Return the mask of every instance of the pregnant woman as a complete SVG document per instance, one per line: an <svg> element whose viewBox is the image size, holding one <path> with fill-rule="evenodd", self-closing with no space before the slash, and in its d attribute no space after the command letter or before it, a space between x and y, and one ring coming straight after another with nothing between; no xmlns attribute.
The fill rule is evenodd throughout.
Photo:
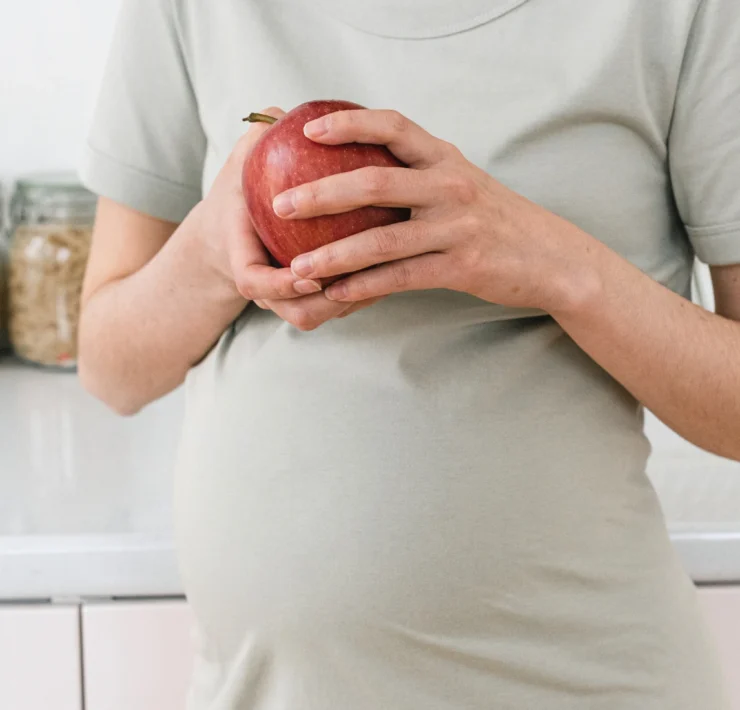
<svg viewBox="0 0 740 710"><path fill-rule="evenodd" d="M102 196L83 300L80 373L87 388L116 410L128 415L184 383L188 400L176 479L176 535L185 590L197 619L197 659L189 707L193 710L721 710L727 707L711 642L700 619L695 592L673 553L659 505L645 472L649 448L641 427L643 405L691 442L723 456L740 459L740 7L737 0L221 0L125 0L82 170L85 184ZM273 209L282 219L297 220L373 205L408 206L412 220L354 236L297 258L289 268L271 268L241 195L241 167L266 123L243 133L242 115L272 105L288 110L310 99L349 99L374 109L339 112L304 126L307 138L329 145L359 142L385 145L409 167L362 170L317 181L278 196ZM694 306L687 299L694 255L712 267L718 314ZM338 273L348 275L322 291L318 280Z"/></svg>

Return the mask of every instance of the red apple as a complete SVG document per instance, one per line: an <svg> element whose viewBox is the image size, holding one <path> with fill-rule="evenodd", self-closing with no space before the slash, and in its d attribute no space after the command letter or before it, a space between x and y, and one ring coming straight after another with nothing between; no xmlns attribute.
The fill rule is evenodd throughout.
<svg viewBox="0 0 740 710"><path fill-rule="evenodd" d="M299 106L276 121L270 117L254 114L244 120L275 123L257 142L244 164L242 180L242 188L254 227L268 251L280 265L287 267L295 257L329 243L375 227L384 226L409 219L410 213L407 209L370 206L340 214L293 220L280 218L273 212L273 199L283 191L328 176L369 166L392 167L406 167L385 146L358 144L327 146L312 141L303 135L304 124L312 120L337 111L364 108L357 104L344 101L312 101Z"/></svg>

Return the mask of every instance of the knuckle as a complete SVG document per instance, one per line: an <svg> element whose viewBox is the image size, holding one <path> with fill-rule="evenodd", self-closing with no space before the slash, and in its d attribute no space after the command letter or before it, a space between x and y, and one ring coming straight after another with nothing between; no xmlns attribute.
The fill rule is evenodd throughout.
<svg viewBox="0 0 740 710"><path fill-rule="evenodd" d="M402 114L395 110L388 111L387 118L388 126L393 133L398 134L405 132L408 129L409 123L408 119Z"/></svg>
<svg viewBox="0 0 740 710"><path fill-rule="evenodd" d="M433 282L437 282L443 285L443 286L447 286L451 281L451 274L446 273L446 269L440 261L434 264L431 268L431 274Z"/></svg>
<svg viewBox="0 0 740 710"><path fill-rule="evenodd" d="M296 293L294 286L295 281L291 273L281 272L279 280L274 289L278 298L287 300L295 297Z"/></svg>
<svg viewBox="0 0 740 710"><path fill-rule="evenodd" d="M309 313L305 308L297 308L292 315L290 322L299 330L303 332L310 332L318 327L318 323L311 313Z"/></svg>
<svg viewBox="0 0 740 710"><path fill-rule="evenodd" d="M440 140L440 152L444 158L452 160L463 158L463 154L457 146L449 142L444 140Z"/></svg>
<svg viewBox="0 0 740 710"><path fill-rule="evenodd" d="M373 198L383 197L389 185L389 175L386 169L378 167L370 167L364 169L364 173L363 180L366 192Z"/></svg>
<svg viewBox="0 0 740 710"><path fill-rule="evenodd" d="M312 182L303 187L299 192L297 202L305 207L314 208L319 206L322 196L322 190L320 186L317 182Z"/></svg>
<svg viewBox="0 0 740 710"><path fill-rule="evenodd" d="M356 303L365 299L365 295L369 289L367 274L368 272L361 272L356 275L346 282L347 294L347 302L351 302Z"/></svg>
<svg viewBox="0 0 740 710"><path fill-rule="evenodd" d="M482 230L481 222L478 216L473 214L467 213L460 217L457 223L457 231L464 236L469 237L477 236Z"/></svg>
<svg viewBox="0 0 740 710"><path fill-rule="evenodd" d="M401 261L391 265L391 276L395 287L401 289L407 287L411 281L411 271L407 265L402 261Z"/></svg>
<svg viewBox="0 0 740 710"><path fill-rule="evenodd" d="M471 241L465 248L460 250L457 256L457 260L460 267L467 273L475 273L481 266L483 262L483 251L475 241Z"/></svg>
<svg viewBox="0 0 740 710"><path fill-rule="evenodd" d="M389 226L388 227L380 228L374 231L372 239L372 251L375 256L383 256L397 252L401 248L403 241L400 231L396 226Z"/></svg>
<svg viewBox="0 0 740 710"><path fill-rule="evenodd" d="M418 266L418 273L419 277L422 281L431 282L437 282L438 270L434 263L430 262L426 262Z"/></svg>
<svg viewBox="0 0 740 710"><path fill-rule="evenodd" d="M314 254L314 269L319 270L331 266L337 262L339 257L338 250L335 243L329 243Z"/></svg>
<svg viewBox="0 0 740 710"><path fill-rule="evenodd" d="M466 206L470 205L475 201L477 194L476 186L472 180L466 176L456 173L451 173L446 179L445 184L445 188L448 193L455 197L457 201Z"/></svg>

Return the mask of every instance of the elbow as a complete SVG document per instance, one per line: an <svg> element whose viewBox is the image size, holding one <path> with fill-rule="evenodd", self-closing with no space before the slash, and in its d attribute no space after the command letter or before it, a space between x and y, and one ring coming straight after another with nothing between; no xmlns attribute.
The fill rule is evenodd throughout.
<svg viewBox="0 0 740 710"><path fill-rule="evenodd" d="M716 455L727 459L731 461L740 463L740 450L736 447L725 447L725 448L714 450L715 451L710 450L710 452Z"/></svg>
<svg viewBox="0 0 740 710"><path fill-rule="evenodd" d="M725 457L733 461L740 462L740 445L737 438L732 440L732 444L728 447L728 451L725 455Z"/></svg>
<svg viewBox="0 0 740 710"><path fill-rule="evenodd" d="M733 461L740 462L740 437L735 430L725 431L718 436L715 429L711 440L705 441L690 441L700 448L711 454Z"/></svg>
<svg viewBox="0 0 740 710"><path fill-rule="evenodd" d="M133 392L127 391L126 387L122 386L115 376L107 375L96 368L81 354L78 360L78 376L83 387L87 392L100 401L117 414L123 417L131 417L140 412L148 402L134 396Z"/></svg>
<svg viewBox="0 0 740 710"><path fill-rule="evenodd" d="M736 424L738 418L732 417L722 421L725 431L717 446L710 449L710 452L733 461L740 462L740 435Z"/></svg>
<svg viewBox="0 0 740 710"><path fill-rule="evenodd" d="M127 418L132 417L139 413L144 408L145 404L139 404L127 401L117 400L113 398L103 399L100 400L105 404L118 416Z"/></svg>

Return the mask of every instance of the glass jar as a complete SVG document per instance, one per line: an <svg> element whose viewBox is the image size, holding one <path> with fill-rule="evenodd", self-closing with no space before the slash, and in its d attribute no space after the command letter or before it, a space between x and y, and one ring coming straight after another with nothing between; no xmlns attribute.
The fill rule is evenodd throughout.
<svg viewBox="0 0 740 710"><path fill-rule="evenodd" d="M3 186L0 183L0 354L4 353L9 347L8 332L8 261L7 236L5 226L5 219Z"/></svg>
<svg viewBox="0 0 740 710"><path fill-rule="evenodd" d="M77 339L82 284L89 253L97 198L78 183L74 175L60 174L32 176L17 182L11 202L11 220L12 232L9 248L9 330L12 347L18 357L31 363L53 368L76 369Z"/></svg>

